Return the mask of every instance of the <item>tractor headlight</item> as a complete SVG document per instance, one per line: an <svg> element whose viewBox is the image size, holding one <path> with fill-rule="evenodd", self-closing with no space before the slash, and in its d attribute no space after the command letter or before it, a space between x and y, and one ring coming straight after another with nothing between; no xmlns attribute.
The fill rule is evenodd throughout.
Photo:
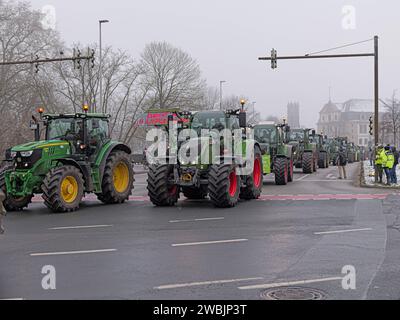
<svg viewBox="0 0 400 320"><path fill-rule="evenodd" d="M33 154L33 150L31 151L27 151L21 152L21 156L24 157L29 157Z"/></svg>

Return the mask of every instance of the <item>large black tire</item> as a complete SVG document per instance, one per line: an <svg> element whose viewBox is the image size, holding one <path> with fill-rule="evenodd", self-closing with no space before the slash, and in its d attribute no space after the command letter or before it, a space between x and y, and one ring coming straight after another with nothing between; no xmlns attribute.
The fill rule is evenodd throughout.
<svg viewBox="0 0 400 320"><path fill-rule="evenodd" d="M210 167L209 178L209 187L208 185L209 196L213 204L217 207L221 208L234 207L238 203L241 183L240 180L240 176L237 175L236 170L236 166L228 164L215 164Z"/></svg>
<svg viewBox="0 0 400 320"><path fill-rule="evenodd" d="M288 177L288 182L293 182L294 178L294 170L293 161L291 158L289 162Z"/></svg>
<svg viewBox="0 0 400 320"><path fill-rule="evenodd" d="M305 152L303 155L302 161L302 165L303 173L308 174L309 174L313 173L314 169L314 158L312 153L310 152Z"/></svg>
<svg viewBox="0 0 400 320"><path fill-rule="evenodd" d="M288 159L281 157L275 159L274 164L274 169L275 181L276 185L285 185L288 183L289 169Z"/></svg>
<svg viewBox="0 0 400 320"><path fill-rule="evenodd" d="M244 187L241 187L239 197L245 200L258 199L262 193L263 181L263 171L262 156L260 148L256 146L254 150L254 162L252 175L244 176L241 178L244 179Z"/></svg>
<svg viewBox="0 0 400 320"><path fill-rule="evenodd" d="M3 201L3 205L6 210L10 212L15 211L20 211L27 207L31 202L33 195L31 195L24 197L13 197L7 194L5 180L5 175L6 171L13 170L13 166L7 166L3 168L2 168L0 172L0 188L4 193L6 195L6 199Z"/></svg>
<svg viewBox="0 0 400 320"><path fill-rule="evenodd" d="M170 182L173 178L174 172L174 165L151 165L149 168L147 183L148 194L152 203L157 206L173 206L177 203L179 196L179 186Z"/></svg>
<svg viewBox="0 0 400 320"><path fill-rule="evenodd" d="M198 188L194 187L182 187L182 191L184 196L189 199L203 199L207 196L207 192L202 187Z"/></svg>
<svg viewBox="0 0 400 320"><path fill-rule="evenodd" d="M42 190L43 192L42 197L46 206L54 213L59 213L70 212L78 210L84 194L84 182L82 174L80 170L73 166L62 166L50 170L46 175L42 185ZM64 182L71 183L71 181L76 181L76 187L72 192L70 189L64 190L63 185ZM76 189L76 196L72 195ZM70 196L71 198L68 202L67 198ZM64 195L66 191L68 195Z"/></svg>
<svg viewBox="0 0 400 320"><path fill-rule="evenodd" d="M132 192L134 179L134 174L129 155L125 152L121 151L115 151L110 154L107 159L102 181L102 193L97 195L99 200L106 204L113 204L122 203L129 199Z"/></svg>
<svg viewBox="0 0 400 320"><path fill-rule="evenodd" d="M318 166L320 168L326 168L327 166L327 154L325 152L321 152L319 155Z"/></svg>

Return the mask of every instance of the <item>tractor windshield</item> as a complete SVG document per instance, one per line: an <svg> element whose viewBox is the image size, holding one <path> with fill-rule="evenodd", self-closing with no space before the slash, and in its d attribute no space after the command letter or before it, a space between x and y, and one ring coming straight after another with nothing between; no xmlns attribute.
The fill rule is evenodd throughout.
<svg viewBox="0 0 400 320"><path fill-rule="evenodd" d="M225 114L222 112L198 112L192 117L191 128L196 131L200 133L202 129L216 130L215 129L220 131L226 128L227 127L226 118Z"/></svg>
<svg viewBox="0 0 400 320"><path fill-rule="evenodd" d="M261 143L274 143L276 140L276 131L275 127L268 128L264 128L262 127L258 128L256 127L254 132L255 140L260 142Z"/></svg>
<svg viewBox="0 0 400 320"><path fill-rule="evenodd" d="M304 140L304 131L291 131L290 136L290 141L299 141Z"/></svg>
<svg viewBox="0 0 400 320"><path fill-rule="evenodd" d="M62 118L58 119L52 119L48 121L47 128L47 140L65 139L69 136L74 136L78 137L79 135L83 135L83 122L81 119L69 118Z"/></svg>

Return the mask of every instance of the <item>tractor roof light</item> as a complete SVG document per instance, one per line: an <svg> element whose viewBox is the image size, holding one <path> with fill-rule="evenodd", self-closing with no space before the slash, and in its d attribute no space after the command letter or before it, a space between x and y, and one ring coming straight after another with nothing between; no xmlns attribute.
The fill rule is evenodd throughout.
<svg viewBox="0 0 400 320"><path fill-rule="evenodd" d="M43 114L44 112L44 108L43 107L39 107L37 110L37 111L39 114Z"/></svg>
<svg viewBox="0 0 400 320"><path fill-rule="evenodd" d="M88 105L84 105L83 108L84 112L86 112L86 114L89 110L89 106Z"/></svg>

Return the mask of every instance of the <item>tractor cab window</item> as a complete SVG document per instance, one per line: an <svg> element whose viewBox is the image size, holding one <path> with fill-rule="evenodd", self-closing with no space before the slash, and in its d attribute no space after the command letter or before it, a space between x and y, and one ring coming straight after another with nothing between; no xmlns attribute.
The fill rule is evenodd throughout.
<svg viewBox="0 0 400 320"><path fill-rule="evenodd" d="M109 141L109 124L107 120L96 118L92 118L87 120L87 130L88 134L89 144L92 147L98 147L102 145L107 142L108 139Z"/></svg>
<svg viewBox="0 0 400 320"><path fill-rule="evenodd" d="M256 128L254 133L255 139L261 143L274 143L276 140L276 129L274 128Z"/></svg>
<svg viewBox="0 0 400 320"><path fill-rule="evenodd" d="M304 132L296 131L291 131L290 136L290 141L299 141L304 140Z"/></svg>
<svg viewBox="0 0 400 320"><path fill-rule="evenodd" d="M52 119L48 121L47 128L47 140L78 140L83 141L84 134L83 131L83 122L81 119L69 118L62 118L58 119Z"/></svg>
<svg viewBox="0 0 400 320"><path fill-rule="evenodd" d="M225 114L222 112L199 112L194 115L192 119L191 126L192 129L197 131L199 134L203 129L214 130L218 130L220 131L226 128L227 125L226 120Z"/></svg>

